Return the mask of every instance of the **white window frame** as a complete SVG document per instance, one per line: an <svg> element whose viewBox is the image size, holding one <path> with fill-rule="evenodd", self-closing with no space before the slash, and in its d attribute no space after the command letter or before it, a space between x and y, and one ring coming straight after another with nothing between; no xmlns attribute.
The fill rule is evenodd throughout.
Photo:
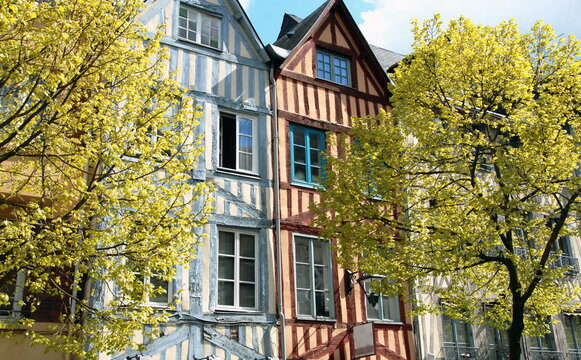
<svg viewBox="0 0 581 360"><path fill-rule="evenodd" d="M217 265L219 270L220 256L234 258L234 279L220 278L219 271L216 274L216 310L241 311L248 311L253 312L258 310L259 304L259 299L258 295L259 289L258 248L258 233L251 231L220 227L218 230L218 235L216 243L217 250ZM254 239L254 294L254 307L245 307L240 305L240 284L252 284L252 282L240 280L240 259L250 259L252 258L240 256L240 234L252 236ZM234 305L227 305L219 304L219 285L220 281L232 282L234 284L233 301ZM220 254L220 232L234 233L234 255L228 254Z"/></svg>
<svg viewBox="0 0 581 360"><path fill-rule="evenodd" d="M222 18L217 15L210 14L204 11L182 4L180 4L178 11L177 34L178 39L185 41L194 43L211 48L220 50L221 48ZM216 46L212 46L212 38L209 34L209 44L202 43L202 26L203 20L208 20L210 21L215 20L218 22L217 27L218 35L216 40L217 44ZM189 21L195 19L196 24L195 35L196 33L195 39L189 39L189 32L194 30L188 28ZM187 13L186 17L182 17L182 10L186 11ZM185 36L179 34L185 30ZM185 20L186 25L185 27L181 24Z"/></svg>
<svg viewBox="0 0 581 360"><path fill-rule="evenodd" d="M293 236L293 248L295 283L295 306L297 318L318 319L322 319L326 320L335 318L334 307L334 291L332 271L333 271L331 251L329 241L318 237L295 233ZM315 268L313 252L313 243L317 241L325 243L325 265L327 269L328 278L326 279L327 289L329 300L329 316L318 316L316 313L316 292L322 292L315 289ZM298 288L297 269L297 264L309 266L310 280L310 289L302 288ZM309 240L308 244L309 258L309 263L298 262L297 257L296 248L297 238L301 238ZM309 291L310 295L310 310L311 314L300 314L299 311L298 291Z"/></svg>
<svg viewBox="0 0 581 360"><path fill-rule="evenodd" d="M10 303L7 307L11 306L11 310L2 310L9 313L5 314L0 313L0 319L5 320L14 320L19 319L22 315L22 302L24 298L25 274L23 271L17 273L15 281L15 290L13 295L8 294L11 299Z"/></svg>
<svg viewBox="0 0 581 360"><path fill-rule="evenodd" d="M254 175L258 175L258 138L257 133L258 127L256 118L249 116L220 111L219 128L218 163L219 161L218 168L223 170L241 172ZM223 166L224 139L223 132L223 117L231 118L235 118L236 128L234 151L235 161L235 168ZM252 154L251 169L242 169L240 163L240 157L241 151L239 138L246 135L240 133L240 124L241 120L252 121Z"/></svg>
<svg viewBox="0 0 581 360"><path fill-rule="evenodd" d="M170 306L172 302L174 293L173 288L173 281L169 280L171 281L167 281L167 290L165 296L167 299L167 301L152 301L150 297L144 298L144 302L143 305L161 308L161 307L166 308ZM138 271L133 273L137 276L143 276L142 280L145 285L151 283L151 277L143 275ZM160 281L164 281L161 278ZM164 294L158 294L159 296Z"/></svg>

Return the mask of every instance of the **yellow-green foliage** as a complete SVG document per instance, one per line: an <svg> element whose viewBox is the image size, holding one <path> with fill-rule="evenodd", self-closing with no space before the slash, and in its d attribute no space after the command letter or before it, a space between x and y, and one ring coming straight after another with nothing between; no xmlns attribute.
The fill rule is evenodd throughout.
<svg viewBox="0 0 581 360"><path fill-rule="evenodd" d="M581 66L579 41L571 37L557 37L549 26L538 23L526 34L519 34L516 23L506 22L494 27L479 26L462 17L444 28L437 16L430 21L414 23L415 43L412 54L399 64L393 77L393 113L357 120L351 134L353 139L337 145L346 149L346 156L328 159L328 170L322 202L318 208L318 224L324 228L323 236L339 238L340 261L348 268L385 275L399 285L401 294L411 282L417 291L445 300L443 306L418 303L417 311L443 311L453 317L475 322L488 320L496 326L505 327L520 320L514 318L513 304L524 304L520 314L524 315L525 333L533 334L545 328L546 317L563 310L576 293L575 285L568 286L564 275L568 268L550 265L556 258L555 242L563 235L579 236L578 222L580 179L576 174L579 168L581 123ZM481 303L497 303L490 311L483 313Z"/></svg>
<svg viewBox="0 0 581 360"><path fill-rule="evenodd" d="M95 358L99 351L111 352L140 345L133 342L135 332L166 319L167 315L142 306L143 300L160 291L134 275L138 269L144 277L153 274L167 281L174 276L176 264L186 264L193 255L201 237L193 232L207 220L210 210L208 195L212 190L207 184L193 181L190 174L202 152L201 139L193 136L199 113L165 69L167 57L159 42L162 33L148 35L136 21L143 4L142 0L62 0L40 1L16 0L0 4L0 161L0 287L10 282L18 272L25 272L26 282L25 306L33 310L46 294L61 298L65 311L54 335L27 333L33 341L75 353L81 358ZM92 296L98 298L98 289L111 294L111 300L99 307L88 301ZM19 323L29 325L33 322L24 316ZM6 294L1 294L0 301L7 303ZM77 312L68 313L74 302Z"/></svg>

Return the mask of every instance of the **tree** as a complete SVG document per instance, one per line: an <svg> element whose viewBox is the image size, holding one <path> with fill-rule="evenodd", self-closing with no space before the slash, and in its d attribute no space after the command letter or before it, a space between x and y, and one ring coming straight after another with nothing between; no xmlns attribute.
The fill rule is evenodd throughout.
<svg viewBox="0 0 581 360"><path fill-rule="evenodd" d="M579 236L579 169L581 122L581 78L580 43L572 37L556 36L550 26L538 22L527 34L520 34L512 20L493 27L475 25L464 17L452 22L445 29L437 16L432 20L414 23L415 41L412 54L397 67L394 76L393 113L358 120L349 136L338 143L344 155L329 159L325 190L317 210L323 236L339 239L340 261L346 268L387 276L382 291L405 293L405 284L413 284L417 293L434 295L444 301L419 303L416 313L435 312L474 323L486 323L508 331L511 359L519 359L521 334L540 335L548 330L547 318L567 308L577 294L577 286L563 277L572 268L559 261L563 249L558 247L559 240L566 236ZM482 303L491 305L482 311Z"/></svg>
<svg viewBox="0 0 581 360"><path fill-rule="evenodd" d="M0 305L7 306L16 286L15 278L24 276L24 295L19 304L23 311L11 321L2 323L2 334L7 336L14 327L24 331L29 341L85 358L96 358L98 353L142 347L133 335L149 324L145 338L156 336L155 325L167 319L169 314L142 305L148 299L166 292L160 284L173 278L176 264L187 264L200 241L199 229L209 216L209 186L190 177L202 152L201 139L193 136L199 113L166 69L167 57L160 45L161 31L151 36L136 20L143 6L142 0L63 0L41 1L15 0L0 6L0 216ZM47 308L49 302L58 305L58 318L50 334L35 331L34 321L42 314L34 310ZM100 303L105 293L109 300Z"/></svg>

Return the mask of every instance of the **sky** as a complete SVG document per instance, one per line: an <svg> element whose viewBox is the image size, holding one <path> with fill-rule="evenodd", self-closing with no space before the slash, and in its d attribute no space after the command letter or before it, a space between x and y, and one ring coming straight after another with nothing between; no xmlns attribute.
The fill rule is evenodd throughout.
<svg viewBox="0 0 581 360"><path fill-rule="evenodd" d="M434 13L439 13L444 21L456 19L462 15L469 18L475 23L485 25L495 25L512 18L520 27L521 32L527 32L536 21L540 20L553 26L557 34L572 34L581 40L581 0L343 0L369 43L403 54L410 53L413 40L411 32L411 19L416 18L422 20L432 18ZM247 12L264 45L274 42L278 34L284 13L288 13L304 18L318 7L325 0L239 0Z"/></svg>

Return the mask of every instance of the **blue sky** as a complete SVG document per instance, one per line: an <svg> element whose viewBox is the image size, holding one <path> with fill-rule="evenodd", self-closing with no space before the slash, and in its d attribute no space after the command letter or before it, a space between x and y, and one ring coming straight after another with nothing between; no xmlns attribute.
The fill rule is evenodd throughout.
<svg viewBox="0 0 581 360"><path fill-rule="evenodd" d="M513 18L520 26L523 32L527 31L534 22L540 19L554 27L557 34L572 34L581 40L581 0L344 0L351 13L370 43L404 54L411 52L412 39L410 22L412 18L424 19L431 18L434 13L440 13L444 20L456 19L462 14L476 23L487 25L496 25L501 22ZM240 0L265 45L276 40L284 12L305 17L319 6L324 0Z"/></svg>

